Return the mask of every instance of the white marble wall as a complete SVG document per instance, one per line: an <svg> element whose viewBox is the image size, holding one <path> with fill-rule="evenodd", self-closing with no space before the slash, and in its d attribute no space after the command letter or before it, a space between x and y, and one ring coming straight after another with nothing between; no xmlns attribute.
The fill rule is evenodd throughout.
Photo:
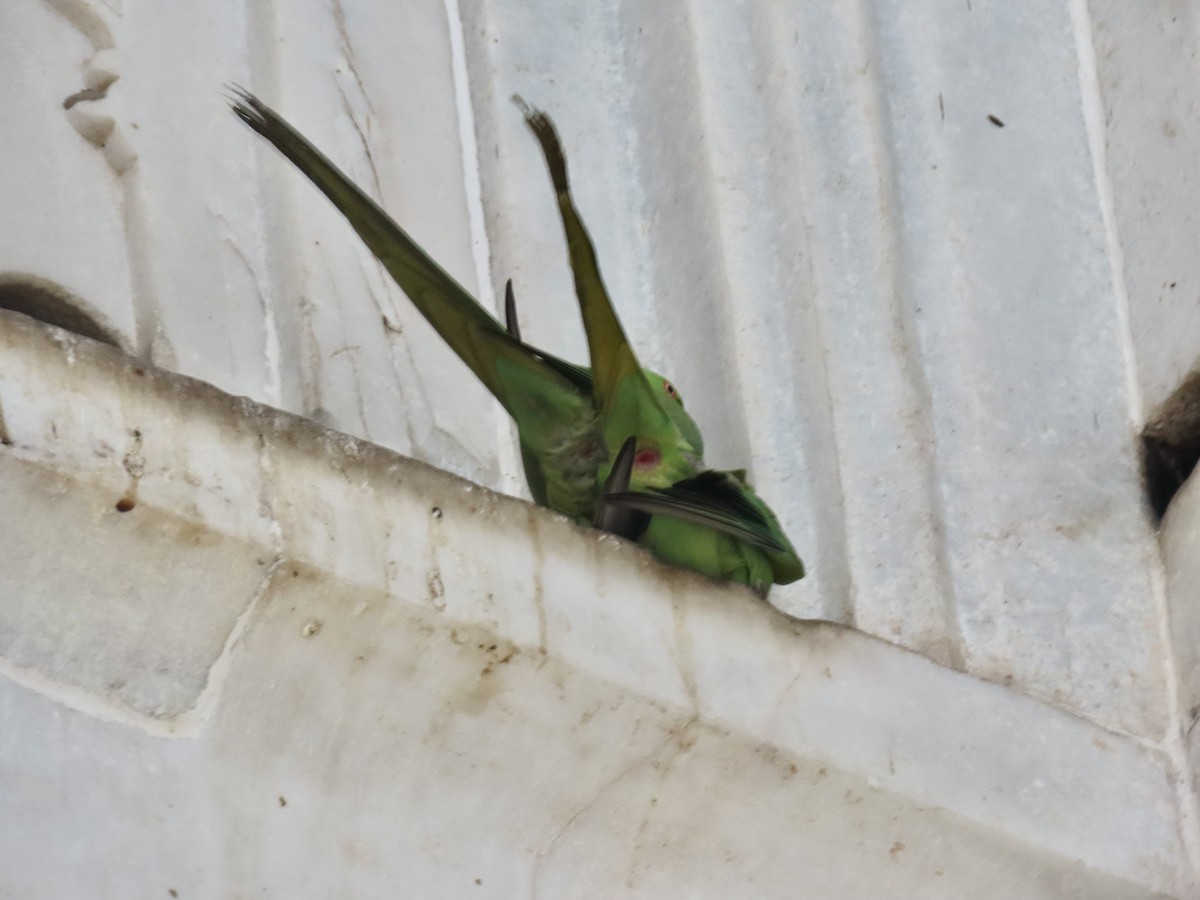
<svg viewBox="0 0 1200 900"><path fill-rule="evenodd" d="M0 565L0 893L23 897L228 896L449 896L512 897L709 896L824 897L1126 898L1194 895L1185 778L1170 748L1135 738L840 625L789 620L752 596L655 563L644 551L376 447L228 395L6 312L0 313L1 502L10 514Z"/></svg>
<svg viewBox="0 0 1200 900"><path fill-rule="evenodd" d="M771 596L784 611L846 624L1161 748L1191 797L1184 761L1197 675L1186 650L1198 641L1175 567L1166 572L1140 487L1137 429L1193 366L1200 343L1198 229L1197 10L1180 0L1132 6L1083 0L1020 6L977 0L604 4L535 0L153 4L65 0L0 4L0 208L16 212L0 219L0 284L52 284L144 360L305 416L509 493L523 494L511 428L495 404L427 327L321 196L229 114L219 91L225 81L244 83L278 108L374 194L445 267L490 305L506 277L515 278L524 329L536 343L584 358L559 226L540 155L508 98L515 92L552 113L568 147L576 191L624 322L646 363L673 376L706 432L711 464L748 467L809 565L810 577ZM1180 807L1185 833L1198 827L1189 801ZM349 508L337 528L360 527Z"/></svg>

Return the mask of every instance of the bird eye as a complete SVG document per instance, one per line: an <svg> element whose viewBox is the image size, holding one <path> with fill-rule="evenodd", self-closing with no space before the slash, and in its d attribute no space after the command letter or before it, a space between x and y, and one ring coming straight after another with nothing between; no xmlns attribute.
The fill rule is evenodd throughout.
<svg viewBox="0 0 1200 900"><path fill-rule="evenodd" d="M681 400L676 389L672 383L664 380L663 385L664 390L669 397L676 400Z"/></svg>

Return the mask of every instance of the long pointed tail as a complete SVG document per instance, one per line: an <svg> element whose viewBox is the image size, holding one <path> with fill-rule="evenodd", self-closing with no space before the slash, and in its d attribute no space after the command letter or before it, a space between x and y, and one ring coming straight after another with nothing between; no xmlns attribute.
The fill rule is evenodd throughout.
<svg viewBox="0 0 1200 900"><path fill-rule="evenodd" d="M318 187L338 209L418 309L455 352L502 403L507 402L492 360L480 356L479 344L471 339L471 328L504 333L504 327L479 304L473 297L420 248L408 234L310 142L277 113L246 90L230 85L232 109L247 125L272 144Z"/></svg>
<svg viewBox="0 0 1200 900"><path fill-rule="evenodd" d="M519 96L512 99L523 112L527 124L537 138L546 160L558 201L579 303L587 335L597 402L604 414L611 413L619 384L629 375L640 372L640 365L616 315L600 273L594 247L571 196L564 153L553 123L545 113L529 106Z"/></svg>

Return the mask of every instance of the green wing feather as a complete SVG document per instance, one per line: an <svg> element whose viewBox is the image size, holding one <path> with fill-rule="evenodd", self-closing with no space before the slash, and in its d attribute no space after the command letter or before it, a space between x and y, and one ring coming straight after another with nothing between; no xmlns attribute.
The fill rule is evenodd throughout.
<svg viewBox="0 0 1200 900"><path fill-rule="evenodd" d="M345 217L373 254L377 257L408 297L447 343L494 395L507 407L509 399L490 359L470 337L470 327L503 334L505 328L443 269L384 211L311 143L276 112L245 90L233 86L232 110L250 127L273 145L318 187Z"/></svg>
<svg viewBox="0 0 1200 900"><path fill-rule="evenodd" d="M777 583L788 583L804 576L804 566L773 513L749 486L729 472L708 470L664 488L650 488L645 491L604 493L601 498L602 503L626 508L652 515L662 515L710 528L759 548L768 555Z"/></svg>
<svg viewBox="0 0 1200 900"><path fill-rule="evenodd" d="M593 245L571 197L565 158L555 129L547 116L517 100L524 112L526 121L538 140L546 160L558 200L576 288L588 341L597 403L602 416L609 414L616 395L617 385L628 376L641 373L641 369L617 317L600 274Z"/></svg>
<svg viewBox="0 0 1200 900"><path fill-rule="evenodd" d="M599 270L594 247L571 196L565 156L553 124L545 114L514 98L522 110L543 151L557 197L579 303L588 341L595 398L608 450L614 458L619 447L629 434L667 446L682 443L680 430L667 411L664 400L650 383L640 365L617 317Z"/></svg>

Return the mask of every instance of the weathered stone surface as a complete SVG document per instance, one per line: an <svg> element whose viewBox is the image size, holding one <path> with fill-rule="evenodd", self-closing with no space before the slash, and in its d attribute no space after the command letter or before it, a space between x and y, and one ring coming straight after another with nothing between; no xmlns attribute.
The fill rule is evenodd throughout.
<svg viewBox="0 0 1200 900"><path fill-rule="evenodd" d="M697 892L788 896L803 882L819 897L893 889L913 896L1133 896L1190 891L1186 777L1169 745L1156 746L836 624L791 620L746 592L659 565L640 549L376 447L130 360L108 346L74 339L13 313L0 313L0 396L8 442L0 447L0 484L22 527L0 554L5 602L0 611L0 792L13 799L0 819L1 886L67 897L87 883L116 894L151 885L215 895L261 891L321 895L339 883L372 894L404 877L437 895L480 878L485 896ZM139 453L96 455L91 418L20 403L24 396L69 397L74 408L112 411L105 434L129 434L172 413L181 427L147 429ZM102 833L76 826L108 808ZM106 866L115 846L127 846L121 868ZM59 827L72 832L67 842L38 839ZM216 504L225 484L244 488Z"/></svg>

